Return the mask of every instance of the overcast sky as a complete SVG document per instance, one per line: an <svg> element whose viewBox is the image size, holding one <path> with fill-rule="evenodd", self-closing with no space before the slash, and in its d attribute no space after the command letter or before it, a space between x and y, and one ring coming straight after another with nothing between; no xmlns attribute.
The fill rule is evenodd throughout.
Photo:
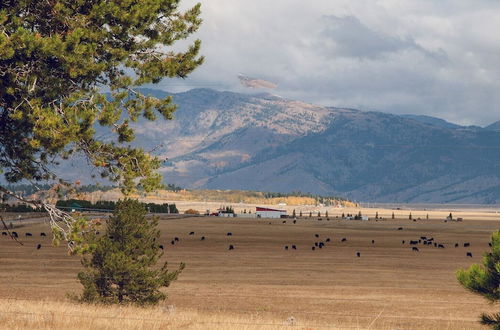
<svg viewBox="0 0 500 330"><path fill-rule="evenodd" d="M324 105L374 110L399 114L422 114L440 117L456 123L484 125L500 120L500 1L493 0L253 0L201 0L204 24L196 36L203 41L202 52L207 61L184 82L166 80L161 83L161 89L176 91L197 87L204 87L250 93L255 91L241 86L237 77L240 73L274 82L278 85L277 89L268 91L283 97ZM199 1L183 0L184 8Z"/></svg>

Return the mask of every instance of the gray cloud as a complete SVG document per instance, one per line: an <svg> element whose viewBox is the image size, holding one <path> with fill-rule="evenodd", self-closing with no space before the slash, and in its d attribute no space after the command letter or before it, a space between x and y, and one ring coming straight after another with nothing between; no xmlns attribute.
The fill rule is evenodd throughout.
<svg viewBox="0 0 500 330"><path fill-rule="evenodd" d="M485 125L500 119L500 68L498 64L500 41L496 32L500 30L500 2L489 0L468 1L464 0L382 0L378 1L366 0L315 0L306 4L299 0L253 0L251 6L244 0L202 0L204 24L197 36L203 41L203 53L206 57L206 63L185 80L165 80L161 86L164 90L176 91L196 87L207 87L223 90L249 92L238 82L237 75L240 71L273 82L280 86L273 92L281 96L326 105L351 107L397 113L410 113L437 116L457 123ZM187 7L197 0L187 0L182 3Z"/></svg>

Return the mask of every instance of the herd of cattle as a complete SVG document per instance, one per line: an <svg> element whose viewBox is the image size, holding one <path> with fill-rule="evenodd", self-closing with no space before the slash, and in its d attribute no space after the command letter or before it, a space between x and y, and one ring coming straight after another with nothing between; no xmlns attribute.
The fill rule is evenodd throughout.
<svg viewBox="0 0 500 330"><path fill-rule="evenodd" d="M402 240L400 244L404 245L406 244L410 245L412 251L419 252L419 245L441 249L445 249L445 244L436 242L433 237L420 236L418 239L406 240ZM332 239L328 237L323 240L315 240L311 248L312 251L325 248L327 243L332 243ZM3 231L1 236L7 236L13 239L19 238L19 234L15 231L9 232ZM292 244L290 245L285 245L284 250L297 250L298 248L297 244ZM175 237L170 241L171 245L175 245L180 241L180 237ZM33 233L26 232L24 235L26 238L33 237ZM470 247L470 242L463 242L463 248ZM347 237L340 238L340 243L344 243L347 242ZM228 250L234 250L235 248L234 244L229 244ZM472 257L472 252L466 250L466 257ZM48 236L45 232L41 232L39 236L42 237ZM459 248L460 244L458 242L454 244L454 248ZM43 246L39 243L35 246L39 250ZM320 234L313 234L316 239L320 239ZM233 236L232 232L227 232L225 236ZM195 235L195 231L191 231L188 235L191 236ZM361 253L357 251L356 256L361 258ZM207 238L201 235L200 240L203 241ZM159 248L163 250L165 245L159 245ZM375 246L375 240L371 240L371 244ZM397 230L404 230L400 226ZM491 243L489 243L490 247Z"/></svg>

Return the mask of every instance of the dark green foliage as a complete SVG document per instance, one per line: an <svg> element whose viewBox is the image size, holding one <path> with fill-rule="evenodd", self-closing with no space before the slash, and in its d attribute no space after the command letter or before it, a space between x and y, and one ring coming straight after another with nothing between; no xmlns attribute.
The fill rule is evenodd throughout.
<svg viewBox="0 0 500 330"><path fill-rule="evenodd" d="M174 51L172 47L176 41L189 38L201 25L199 4L183 12L179 10L180 0L71 0L51 1L29 0L2 0L0 4L0 159L0 168L8 182L53 180L57 177L51 171L60 158L67 159L76 153L83 154L98 169L101 175L120 185L124 193L130 193L138 185L148 192L160 187L161 177L156 171L160 165L159 159L129 144L135 137L130 124L142 116L149 120L155 120L157 116L172 120L175 109L171 96L161 99L141 94L138 86L158 83L164 78L184 78L203 62L203 58L198 55L201 43L197 39L183 52ZM115 135L114 140L103 140L95 134L97 124Z"/></svg>
<svg viewBox="0 0 500 330"><path fill-rule="evenodd" d="M94 204L89 201L85 200L70 199L68 200L61 200L57 201L56 206L61 209L74 209L75 211L98 210L107 211L111 211L115 209L117 203L112 201L98 201ZM140 203L151 213L179 213L177 208L175 204L168 204Z"/></svg>
<svg viewBox="0 0 500 330"><path fill-rule="evenodd" d="M3 212L14 212L18 213L39 212L46 212L44 209L40 208L34 208L28 205L22 204L15 205L3 204L0 203L0 211Z"/></svg>
<svg viewBox="0 0 500 330"><path fill-rule="evenodd" d="M482 265L474 264L467 270L462 269L458 271L456 275L459 282L466 288L473 292L483 296L493 303L500 301L500 229L492 234L491 247L491 253L485 253L483 257L483 261ZM500 313L494 314L483 314L481 317L481 323L491 326L494 330L500 330Z"/></svg>
<svg viewBox="0 0 500 330"><path fill-rule="evenodd" d="M88 253L84 254L82 261L85 271L79 273L78 278L84 287L83 293L80 299L85 302L96 303L113 303L145 305L153 305L166 298L166 294L159 290L163 287L167 287L175 280L184 268L184 263L176 270L168 273L166 262L161 268L153 268L163 253L158 244L160 233L157 227L157 219L145 217L146 211L143 204L131 199L127 199L118 203L114 212L107 222L106 235L98 236L93 233L89 233L86 238L90 247Z"/></svg>

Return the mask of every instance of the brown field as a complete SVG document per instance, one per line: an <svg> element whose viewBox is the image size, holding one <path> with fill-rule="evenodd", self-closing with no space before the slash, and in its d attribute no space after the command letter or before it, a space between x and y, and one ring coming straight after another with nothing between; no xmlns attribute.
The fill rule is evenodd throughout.
<svg viewBox="0 0 500 330"><path fill-rule="evenodd" d="M226 329L283 328L292 315L298 328L411 329L481 329L476 320L480 312L498 310L498 306L491 306L482 298L466 291L456 281L454 271L481 260L481 254L487 250L491 232L500 228L500 221L492 216L479 216L477 221L472 213L462 222L444 222L440 219L413 221L406 220L356 221L301 219L294 225L289 218L284 225L281 220L249 219L192 218L160 221L162 241L166 248L164 257L173 267L183 260L187 265L186 269L167 291L170 298L158 308L152 309L82 306L69 302L65 295L69 292L78 293L81 288L75 276L80 269L79 258L66 255L65 246L52 247L50 237L42 238L38 236L41 231L49 231L46 224L31 224L16 229L21 235L22 246L4 236L0 237L0 325L10 329L40 328L153 329L178 328L222 328ZM417 239L421 236L430 236L447 247L443 249L419 245L420 252L413 252L408 244L401 245L401 240ZM311 245L328 237L332 239L322 250L311 251ZM180 237L180 244L173 246L169 243L174 236ZM285 251L283 246L296 244L299 249ZM25 231L33 233L34 237L24 238ZM471 242L471 248L463 248L463 242ZM168 311L167 305L175 305L175 311ZM228 251L228 244L233 244L236 250ZM466 258L466 251L472 252L473 258ZM42 249L36 250L37 243L43 244ZM459 248L454 247L455 242L461 243ZM187 235L191 231L196 231L194 236ZM207 237L205 241L199 240L202 235ZM339 242L344 236L348 242ZM359 250L361 257L355 255Z"/></svg>

